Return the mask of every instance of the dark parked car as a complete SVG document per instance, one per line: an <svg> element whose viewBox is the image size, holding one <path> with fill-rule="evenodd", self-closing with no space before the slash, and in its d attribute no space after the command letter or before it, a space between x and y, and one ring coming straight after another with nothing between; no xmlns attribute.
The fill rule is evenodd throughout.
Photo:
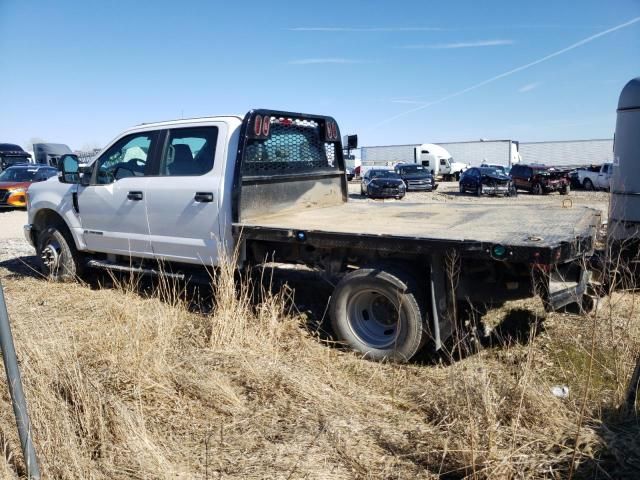
<svg viewBox="0 0 640 480"><path fill-rule="evenodd" d="M413 190L430 191L435 190L437 187L435 180L427 168L421 165L413 164L399 164L394 167L394 171L400 176L405 183L407 191Z"/></svg>
<svg viewBox="0 0 640 480"><path fill-rule="evenodd" d="M569 171L541 165L527 165L515 164L511 170L511 176L516 188L520 190L525 190L535 194L547 193L557 191L564 195L570 193L570 184Z"/></svg>
<svg viewBox="0 0 640 480"><path fill-rule="evenodd" d="M388 170L378 169L371 169L366 172L362 178L361 185L361 193L371 198L393 198L400 199L404 197L406 192L406 187L404 182L397 173Z"/></svg>
<svg viewBox="0 0 640 480"><path fill-rule="evenodd" d="M57 175L57 169L47 166L30 164L12 166L0 173L0 208L22 208L26 207L26 192L31 183L46 180L53 176Z"/></svg>
<svg viewBox="0 0 640 480"><path fill-rule="evenodd" d="M516 196L516 190L509 176L492 167L475 167L465 170L462 174L459 181L459 188L461 193L468 192L472 192L479 196L484 194L493 195Z"/></svg>
<svg viewBox="0 0 640 480"><path fill-rule="evenodd" d="M20 146L14 144L4 143L0 143L0 172L13 165L15 165L29 162L31 158L29 154L23 150Z"/></svg>

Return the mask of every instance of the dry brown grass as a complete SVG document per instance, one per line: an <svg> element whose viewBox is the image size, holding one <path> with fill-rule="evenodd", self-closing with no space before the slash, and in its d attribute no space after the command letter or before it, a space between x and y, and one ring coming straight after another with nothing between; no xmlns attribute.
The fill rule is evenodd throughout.
<svg viewBox="0 0 640 480"><path fill-rule="evenodd" d="M303 327L301 319L289 313L287 293L263 296L256 305L245 281L238 294L231 269L224 269L215 280L217 308L209 315L190 313L173 286L163 283L152 297L141 296L133 286L96 290L76 284L51 284L35 278L2 275L44 477L57 479L246 478L372 479L447 478L566 478L574 449L593 323L581 315L551 314L531 339L499 344L452 363L398 365L374 363L323 344ZM637 295L616 296L598 311L597 346L589 399L578 442L576 477L622 478L634 469L633 448L640 448L636 423L613 413L620 400L640 338L636 319ZM6 385L2 385L0 433L11 461L0 460L0 474L4 478L20 468L21 457ZM520 302L489 313L487 320L496 325L518 308L540 314L537 302ZM557 382L571 386L569 399L554 398L548 389Z"/></svg>

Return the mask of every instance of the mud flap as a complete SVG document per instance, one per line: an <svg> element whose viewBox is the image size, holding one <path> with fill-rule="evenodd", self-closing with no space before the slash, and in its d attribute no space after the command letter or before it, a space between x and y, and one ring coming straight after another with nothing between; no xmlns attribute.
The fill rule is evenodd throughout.
<svg viewBox="0 0 640 480"><path fill-rule="evenodd" d="M431 322L431 328L436 350L440 350L443 344L448 338L452 336L454 329L453 321L450 317L450 299L453 297L447 289L447 282L445 262L442 255L432 255L430 263Z"/></svg>
<svg viewBox="0 0 640 480"><path fill-rule="evenodd" d="M588 285L590 280L590 271L581 268L579 272L569 272L568 269L577 268L573 265L569 265L564 272L559 266L549 277L546 292L544 292L543 299L545 305L545 309L549 311L554 311L573 303L581 304L584 296L587 292Z"/></svg>

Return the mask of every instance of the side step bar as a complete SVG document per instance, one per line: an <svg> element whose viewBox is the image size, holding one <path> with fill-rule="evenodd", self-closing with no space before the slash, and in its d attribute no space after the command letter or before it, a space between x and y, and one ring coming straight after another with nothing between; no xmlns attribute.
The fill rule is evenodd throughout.
<svg viewBox="0 0 640 480"><path fill-rule="evenodd" d="M129 266L113 262L91 259L86 264L88 267L125 273L133 273L143 275L170 278L182 281L192 281L199 283L207 284L211 283L211 279L208 275L194 272L188 274L182 273L175 273L156 269L133 266Z"/></svg>

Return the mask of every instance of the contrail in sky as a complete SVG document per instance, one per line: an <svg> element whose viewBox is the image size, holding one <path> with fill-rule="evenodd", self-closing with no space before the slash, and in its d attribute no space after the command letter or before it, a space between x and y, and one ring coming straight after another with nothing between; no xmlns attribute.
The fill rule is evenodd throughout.
<svg viewBox="0 0 640 480"><path fill-rule="evenodd" d="M378 127L404 116L427 108L433 105L438 104L455 97L459 96L488 84L546 61L550 59L563 54L581 46L591 42L601 37L634 24L640 22L640 17L636 17L631 20L590 36L575 43L569 46L538 59L495 76L476 84L433 101L425 103L412 109L399 113L384 120L372 126L372 128Z"/></svg>

